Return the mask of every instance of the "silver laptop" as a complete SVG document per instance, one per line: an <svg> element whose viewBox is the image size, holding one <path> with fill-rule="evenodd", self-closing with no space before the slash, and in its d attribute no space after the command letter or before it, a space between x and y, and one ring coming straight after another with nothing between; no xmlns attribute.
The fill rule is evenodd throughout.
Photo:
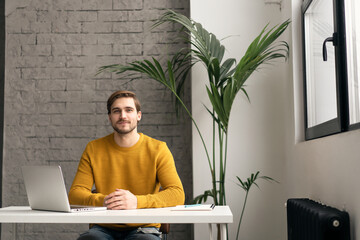
<svg viewBox="0 0 360 240"><path fill-rule="evenodd" d="M40 210L55 211L68 212L91 211L106 210L106 207L82 206L70 206L63 176L60 166L22 166L22 172L23 176L28 199L30 207L34 210Z"/></svg>

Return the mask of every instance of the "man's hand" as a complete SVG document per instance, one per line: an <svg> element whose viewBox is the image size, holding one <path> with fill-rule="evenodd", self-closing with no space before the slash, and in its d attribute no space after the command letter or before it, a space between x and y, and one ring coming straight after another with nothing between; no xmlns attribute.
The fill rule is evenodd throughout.
<svg viewBox="0 0 360 240"><path fill-rule="evenodd" d="M116 189L116 191L111 193L104 198L104 206L105 206L110 210L119 210L132 209L136 209L137 207L137 200L136 196L129 191L127 190L120 189Z"/></svg>

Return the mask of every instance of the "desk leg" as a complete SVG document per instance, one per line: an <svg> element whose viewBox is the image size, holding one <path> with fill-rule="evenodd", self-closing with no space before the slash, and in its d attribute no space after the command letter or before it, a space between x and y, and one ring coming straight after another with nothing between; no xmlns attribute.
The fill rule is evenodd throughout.
<svg viewBox="0 0 360 240"><path fill-rule="evenodd" d="M17 235L16 237L17 233L17 223L13 223L13 240L16 240L17 239Z"/></svg>
<svg viewBox="0 0 360 240"><path fill-rule="evenodd" d="M213 240L213 235L212 228L212 224L211 223L207 224L209 225L209 228L210 240Z"/></svg>
<svg viewBox="0 0 360 240"><path fill-rule="evenodd" d="M221 238L223 240L227 240L227 238L226 233L227 235L226 228L226 224L220 224L220 228Z"/></svg>
<svg viewBox="0 0 360 240"><path fill-rule="evenodd" d="M220 236L221 240L227 240L226 224L219 224L220 226L219 231L220 229ZM211 223L207 224L209 225L209 228L210 240L214 240L212 229L212 225Z"/></svg>

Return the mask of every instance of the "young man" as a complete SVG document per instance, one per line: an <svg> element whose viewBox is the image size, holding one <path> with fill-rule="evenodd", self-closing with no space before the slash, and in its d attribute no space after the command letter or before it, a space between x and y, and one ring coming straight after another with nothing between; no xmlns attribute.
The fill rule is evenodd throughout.
<svg viewBox="0 0 360 240"><path fill-rule="evenodd" d="M117 91L110 96L107 102L107 107L109 120L114 130L112 134L88 143L79 163L78 169L69 193L70 204L101 206L105 206L110 210L169 207L184 203L184 193L182 184L176 170L173 157L165 142L159 141L137 132L137 125L141 118L140 104L134 93L127 91ZM139 239L160 239L159 224L103 224L92 226L89 230L80 236L78 240L92 239L96 240L105 239L124 239L128 240ZM93 184L95 184L96 193L92 193ZM163 190L159 193L160 185Z"/></svg>

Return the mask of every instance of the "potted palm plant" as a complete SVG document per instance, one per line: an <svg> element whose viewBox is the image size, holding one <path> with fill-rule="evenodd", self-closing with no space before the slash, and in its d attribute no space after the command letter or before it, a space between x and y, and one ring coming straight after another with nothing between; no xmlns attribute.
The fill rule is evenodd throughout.
<svg viewBox="0 0 360 240"><path fill-rule="evenodd" d="M201 24L181 14L168 10L154 23L153 28L168 22L180 24L182 27L179 36L185 34L184 41L191 45L191 48L181 49L162 65L158 59L135 61L126 65L116 64L99 67L99 72L108 71L120 74L126 72L130 74L140 73L151 79L158 81L171 91L175 97L175 109L182 107L191 119L201 139L211 175L212 188L204 191L204 193L194 198L195 202L199 203L204 202L210 197L216 205L226 205L225 179L227 162L228 126L232 105L237 94L241 92L249 99L244 85L253 72L257 70L261 65L269 63L276 59L287 59L289 50L288 44L283 41L277 41L279 37L286 29L291 22L287 21L268 30L266 26L249 46L243 57L238 61L233 58L224 59L225 48L215 35L203 28ZM213 120L212 139L212 155L208 150L207 144L188 108L184 103L182 96L184 82L188 79L187 75L192 66L200 61L206 69L208 76L208 83L206 90L212 106L206 108ZM271 181L271 179L265 176L260 177ZM256 178L250 178L254 182ZM238 185L245 190L244 186Z"/></svg>

